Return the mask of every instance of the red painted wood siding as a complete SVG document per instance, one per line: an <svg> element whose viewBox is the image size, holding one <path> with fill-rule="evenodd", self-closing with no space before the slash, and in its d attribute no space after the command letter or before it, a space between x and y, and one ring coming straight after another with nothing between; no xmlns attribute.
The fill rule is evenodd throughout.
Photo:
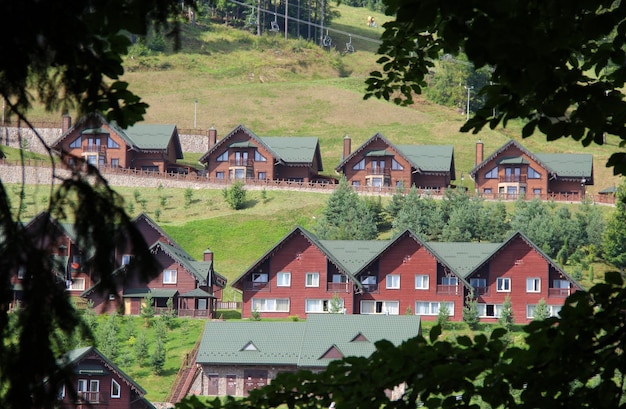
<svg viewBox="0 0 626 409"><path fill-rule="evenodd" d="M347 180L351 185L357 180L361 186L366 186L366 176L371 166L371 162L375 160L378 161L385 160L385 171L389 171L390 175L390 186L395 186L397 182L402 181L406 186L413 182L412 175L412 169L411 165L382 139L376 138L361 151L344 164L343 172ZM393 157L403 168L403 170L392 170L392 156L376 157L368 157L364 156L367 152L375 150L386 150L395 153ZM365 169L361 170L356 170L352 168L361 160L365 158Z"/></svg>

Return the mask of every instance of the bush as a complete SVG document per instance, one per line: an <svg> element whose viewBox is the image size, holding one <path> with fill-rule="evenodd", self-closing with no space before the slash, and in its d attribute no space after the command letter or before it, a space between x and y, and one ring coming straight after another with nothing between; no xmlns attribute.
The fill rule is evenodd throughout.
<svg viewBox="0 0 626 409"><path fill-rule="evenodd" d="M223 195L225 199L228 204L232 209L237 210L241 209L245 207L246 199L246 191L242 182L236 181L231 187L230 189L226 188L223 191Z"/></svg>

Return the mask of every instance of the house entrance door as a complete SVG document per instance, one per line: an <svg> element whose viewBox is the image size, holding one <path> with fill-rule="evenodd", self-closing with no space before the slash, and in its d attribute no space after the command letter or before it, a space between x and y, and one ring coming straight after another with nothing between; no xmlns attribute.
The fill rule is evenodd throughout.
<svg viewBox="0 0 626 409"><path fill-rule="evenodd" d="M250 390L260 388L267 385L268 370L244 370L244 395L247 396Z"/></svg>

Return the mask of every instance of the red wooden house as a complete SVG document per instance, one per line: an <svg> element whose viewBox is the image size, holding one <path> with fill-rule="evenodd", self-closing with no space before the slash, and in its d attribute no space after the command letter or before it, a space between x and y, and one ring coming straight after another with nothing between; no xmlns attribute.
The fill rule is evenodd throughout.
<svg viewBox="0 0 626 409"><path fill-rule="evenodd" d="M217 134L215 129L209 130L209 150L198 160L206 166L208 176L213 179L224 180L228 179L283 180L303 182L314 182L328 179L318 174L323 170L318 138L314 137L259 137L243 125L239 125L221 140L217 141Z"/></svg>
<svg viewBox="0 0 626 409"><path fill-rule="evenodd" d="M206 317L214 317L216 299L221 298L221 292L226 284L226 279L213 270L213 252L206 250L202 261L195 260L176 243L155 223L145 214L139 215L133 222L150 248L160 269L147 281L139 276L133 267L134 256L128 244L121 243L113 256L117 269L113 272L117 283L117 293L107 293L99 291L101 274L91 262L94 255L93 249L80 248L73 225L58 222L44 212L37 216L26 225L27 234L36 237L43 253L51 256L58 285L65 287L70 296L85 303L91 301L96 312L101 313L117 311L123 303L125 314L138 315L142 303L149 293L152 298L158 313L167 307L168 299L172 299L174 308L179 316ZM24 269L20 268L11 277L13 296L12 307L22 302L23 286L25 284Z"/></svg>
<svg viewBox="0 0 626 409"><path fill-rule="evenodd" d="M476 165L469 173L475 183L476 191L487 198L517 199L519 196L536 197L543 199L570 200L581 200L585 194L585 186L594 184L593 175L593 156L589 154L560 153L556 154L532 153L515 140L510 140L484 160L484 143L479 140L476 145Z"/></svg>
<svg viewBox="0 0 626 409"><path fill-rule="evenodd" d="M177 159L182 159L183 155L176 125L137 124L126 129L122 129L114 123L109 123L100 113L91 113L81 118L75 125L71 126L71 117L65 116L63 122L63 135L52 144L52 148L63 153L82 158L87 162L98 167L124 168L163 172L178 170L176 163Z"/></svg>
<svg viewBox="0 0 626 409"><path fill-rule="evenodd" d="M148 282L135 275L126 275L127 271L132 269L133 255L120 252L117 257L120 268L117 273L120 279L119 294L102 294L97 291L97 284L83 292L81 296L92 301L97 312L102 313L116 309L116 304L107 302L109 300L123 300L125 315L140 315L142 302L150 294L158 313L167 308L168 299L172 299L173 307L179 316L185 316L210 318L214 316L216 299L221 298L221 292L226 284L226 279L213 269L213 253L207 249L202 261L195 260L184 250L151 219L142 213L133 221L154 255L161 270Z"/></svg>
<svg viewBox="0 0 626 409"><path fill-rule="evenodd" d="M453 147L448 145L394 145L381 134L377 133L351 153L351 139L347 134L344 138L343 151L343 161L334 169L339 173L344 174L349 183L354 186L362 186L379 188L402 185L406 187L415 187L436 190L447 188L452 180L456 179L455 171Z"/></svg>
<svg viewBox="0 0 626 409"><path fill-rule="evenodd" d="M521 233L516 233L503 243L445 243L425 242L408 230L388 241L319 240L311 233L298 226L233 282L233 287L243 293L243 317L251 317L255 312L264 317L306 316L315 313L342 312L349 314L382 314L397 315L409 312L419 315L424 319L436 319L443 304L447 307L451 320L460 322L468 294L476 294L482 320L495 320L500 314L505 297L510 296L516 322L525 323L532 319L535 306L543 298L551 312L556 315L567 295L581 287Z"/></svg>
<svg viewBox="0 0 626 409"><path fill-rule="evenodd" d="M126 409L156 409L145 397L146 391L121 370L94 347L84 347L70 352L64 357L65 368L70 370L73 384L63 386L59 393L59 404L61 408L68 408Z"/></svg>

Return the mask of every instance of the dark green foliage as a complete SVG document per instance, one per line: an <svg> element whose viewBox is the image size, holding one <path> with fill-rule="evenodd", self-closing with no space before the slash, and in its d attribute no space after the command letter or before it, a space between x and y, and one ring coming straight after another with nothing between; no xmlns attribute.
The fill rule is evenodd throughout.
<svg viewBox="0 0 626 409"><path fill-rule="evenodd" d="M480 322L477 299L470 293L466 298L466 304L463 308L463 320L468 326L472 330L477 330Z"/></svg>
<svg viewBox="0 0 626 409"><path fill-rule="evenodd" d="M193 202L193 189L191 188L186 188L184 192L184 205L185 209L188 209L191 205Z"/></svg>
<svg viewBox="0 0 626 409"><path fill-rule="evenodd" d="M116 360L119 353L119 345L117 339L120 329L119 319L118 314L114 313L108 316L107 316L103 323L98 327L98 331L96 335L96 341L98 349L103 353L103 355L112 360Z"/></svg>
<svg viewBox="0 0 626 409"><path fill-rule="evenodd" d="M153 318L155 316L155 312L154 301L151 292L148 292L144 299L143 299L140 311L140 316L145 319L147 324L149 319Z"/></svg>
<svg viewBox="0 0 626 409"><path fill-rule="evenodd" d="M618 188L616 194L616 209L607 225L603 241L603 252L606 260L622 272L626 269L626 184L621 184Z"/></svg>
<svg viewBox="0 0 626 409"><path fill-rule="evenodd" d="M137 360L141 367L144 363L148 353L147 329L145 329L139 333L135 341L134 348L134 353Z"/></svg>
<svg viewBox="0 0 626 409"><path fill-rule="evenodd" d="M235 210L243 209L246 205L247 195L244 184L240 181L237 181L232 184L230 188L225 188L223 191L223 195L226 201L231 208Z"/></svg>
<svg viewBox="0 0 626 409"><path fill-rule="evenodd" d="M441 209L436 200L429 196L421 197L415 187L412 187L405 199L402 207L399 211L393 223L393 231L397 234L407 229L411 229L415 233L423 237L427 240L437 240L444 225L442 217Z"/></svg>
<svg viewBox="0 0 626 409"><path fill-rule="evenodd" d="M438 314L437 319L437 325L441 327L441 329L448 329L448 328L450 324L450 311L448 307L446 302L441 302L440 305Z"/></svg>
<svg viewBox="0 0 626 409"><path fill-rule="evenodd" d="M544 320L549 317L550 317L550 312L547 306L545 299L542 298L538 303L535 308L534 311L534 315L533 319L536 320Z"/></svg>
<svg viewBox="0 0 626 409"><path fill-rule="evenodd" d="M151 361L150 362L152 371L155 375L159 375L162 373L166 358L166 351L164 343L164 340L157 336L155 342L155 347L151 357Z"/></svg>
<svg viewBox="0 0 626 409"><path fill-rule="evenodd" d="M331 194L329 198L321 219L316 227L316 233L320 239L337 240L367 240L376 238L377 234L376 225L376 215L374 215L366 203L365 199L360 198L358 195L347 182L344 176L340 180L338 188Z"/></svg>

